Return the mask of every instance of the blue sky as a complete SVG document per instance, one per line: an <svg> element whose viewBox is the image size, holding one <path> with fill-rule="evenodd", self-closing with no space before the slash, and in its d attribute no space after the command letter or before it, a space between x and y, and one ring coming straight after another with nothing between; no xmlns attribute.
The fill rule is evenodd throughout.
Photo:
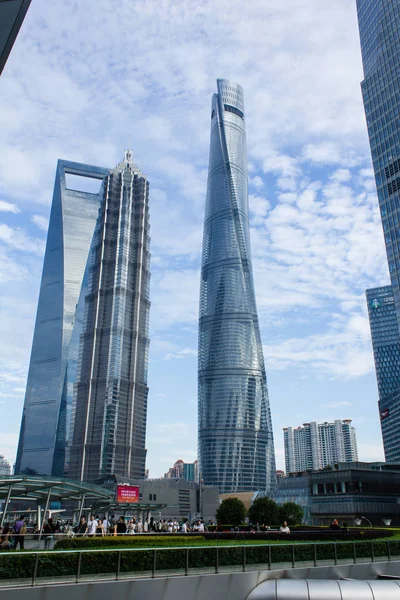
<svg viewBox="0 0 400 600"><path fill-rule="evenodd" d="M377 394L364 289L389 282L359 83L363 78L354 0L337 0L333 3L314 0L97 0L48 2L34 0L0 81L0 340L0 453L14 461L24 395L56 161L61 158L112 168L121 159L130 137L135 159L151 182L152 283L151 334L147 447L150 476L160 476L179 458L192 462L196 456L197 420L197 331L199 271L207 171L211 97L218 77L230 78L244 86L248 142L252 252L257 299L267 372L278 468L284 466L282 427L314 420L353 418L361 460L382 460L383 454L377 406Z"/></svg>

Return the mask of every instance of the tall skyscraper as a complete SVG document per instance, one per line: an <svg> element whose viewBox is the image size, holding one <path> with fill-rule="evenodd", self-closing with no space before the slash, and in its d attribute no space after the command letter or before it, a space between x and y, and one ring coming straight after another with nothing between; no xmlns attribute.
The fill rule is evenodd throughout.
<svg viewBox="0 0 400 600"><path fill-rule="evenodd" d="M400 4L399 0L357 0L357 8L364 75L361 85L376 183L393 296L398 328L400 327L400 161ZM386 460L390 460L393 455L388 446L400 448L400 429L395 418L400 412L399 393L393 392L390 414L382 421L383 439ZM378 385L381 374L377 373ZM394 330L392 337L399 335Z"/></svg>
<svg viewBox="0 0 400 600"><path fill-rule="evenodd" d="M31 2L31 0L0 0L0 75L3 70L23 22Z"/></svg>
<svg viewBox="0 0 400 600"><path fill-rule="evenodd" d="M302 426L284 428L285 469L287 473L301 472L321 469L338 462L354 462L358 460L355 428L351 426L351 420L336 420L332 423L317 424L316 422L306 423Z"/></svg>
<svg viewBox="0 0 400 600"><path fill-rule="evenodd" d="M89 251L99 209L102 191L91 193L67 189L66 174L101 180L98 187L109 171L103 168L60 160L57 168L40 291L20 434L15 470L17 474L28 469L43 475L63 475L66 442L70 420L72 400L71 371L73 364L71 360L73 329L78 327L76 309L83 281Z"/></svg>
<svg viewBox="0 0 400 600"><path fill-rule="evenodd" d="M83 302L84 306L74 398L68 476L73 479L91 481L110 474L130 478L144 478L146 453L145 444L148 393L147 376L149 337L150 240L149 231L149 183L132 160L132 152L126 151L124 160L108 174L92 244L87 273L88 281Z"/></svg>
<svg viewBox="0 0 400 600"><path fill-rule="evenodd" d="M198 399L199 423L198 433L200 474L206 485L216 485L221 493L272 489L275 483L275 463L272 428L265 369L257 314L252 270L248 214L248 186L246 136L243 94L241 86L220 78L217 82L218 93L212 97L210 154L204 229L200 295Z"/></svg>
<svg viewBox="0 0 400 600"><path fill-rule="evenodd" d="M400 404L399 400L400 388L400 337L391 285L377 288L366 290L368 309L378 389L379 397L379 411L385 450L385 454L387 462L400 462L400 446L397 433L400 426Z"/></svg>

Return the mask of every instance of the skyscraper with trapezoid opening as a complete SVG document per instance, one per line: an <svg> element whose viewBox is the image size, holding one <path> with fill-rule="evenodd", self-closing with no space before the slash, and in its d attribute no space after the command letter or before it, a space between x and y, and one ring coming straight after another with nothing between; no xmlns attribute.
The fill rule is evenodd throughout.
<svg viewBox="0 0 400 600"><path fill-rule="evenodd" d="M242 86L223 79L217 79L218 92L212 97L210 154L204 229L200 297L198 379L198 438L201 475L206 485L217 485L221 493L272 489L275 483L275 462L272 427L263 354L255 298L249 233L247 155L243 95Z"/></svg>

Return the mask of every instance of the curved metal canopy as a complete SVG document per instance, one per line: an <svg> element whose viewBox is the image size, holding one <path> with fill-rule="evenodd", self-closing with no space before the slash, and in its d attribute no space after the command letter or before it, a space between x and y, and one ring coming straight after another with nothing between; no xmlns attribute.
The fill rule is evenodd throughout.
<svg viewBox="0 0 400 600"><path fill-rule="evenodd" d="M314 579L310 580L290 579L267 580L257 586L247 597L247 600L339 600L376 600L379 598L385 598L385 600L400 599L400 580L392 580L388 581L376 580L322 580Z"/></svg>
<svg viewBox="0 0 400 600"><path fill-rule="evenodd" d="M31 500L40 502L47 499L50 491L51 500L81 500L84 495L86 501L91 500L108 503L115 501L115 492L93 484L54 477L26 475L16 475L14 476L4 476L0 478L0 500L8 498L8 500Z"/></svg>

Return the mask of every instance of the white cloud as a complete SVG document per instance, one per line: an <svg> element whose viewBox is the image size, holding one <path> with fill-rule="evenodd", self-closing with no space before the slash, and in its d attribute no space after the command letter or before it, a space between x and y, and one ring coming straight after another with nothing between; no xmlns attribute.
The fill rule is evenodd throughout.
<svg viewBox="0 0 400 600"><path fill-rule="evenodd" d="M30 238L23 229L17 227L13 228L5 224L0 223L0 241L12 249L23 252L34 253L42 257L44 250L44 241L36 238Z"/></svg>
<svg viewBox="0 0 400 600"><path fill-rule="evenodd" d="M37 214L33 215L31 219L34 224L40 229L46 232L47 232L48 228L49 220L45 217L41 215L35 215Z"/></svg>
<svg viewBox="0 0 400 600"><path fill-rule="evenodd" d="M0 212L8 212L12 213L17 214L21 212L19 208L14 204L3 200L0 200Z"/></svg>
<svg viewBox="0 0 400 600"><path fill-rule="evenodd" d="M352 403L348 401L339 401L337 402L336 402L324 404L321 405L321 408L331 408L333 409L348 406L352 406Z"/></svg>
<svg viewBox="0 0 400 600"><path fill-rule="evenodd" d="M196 350L189 348L185 348L175 353L168 353L164 358L164 360L178 359L182 359L186 358L190 356L197 356L197 350Z"/></svg>

